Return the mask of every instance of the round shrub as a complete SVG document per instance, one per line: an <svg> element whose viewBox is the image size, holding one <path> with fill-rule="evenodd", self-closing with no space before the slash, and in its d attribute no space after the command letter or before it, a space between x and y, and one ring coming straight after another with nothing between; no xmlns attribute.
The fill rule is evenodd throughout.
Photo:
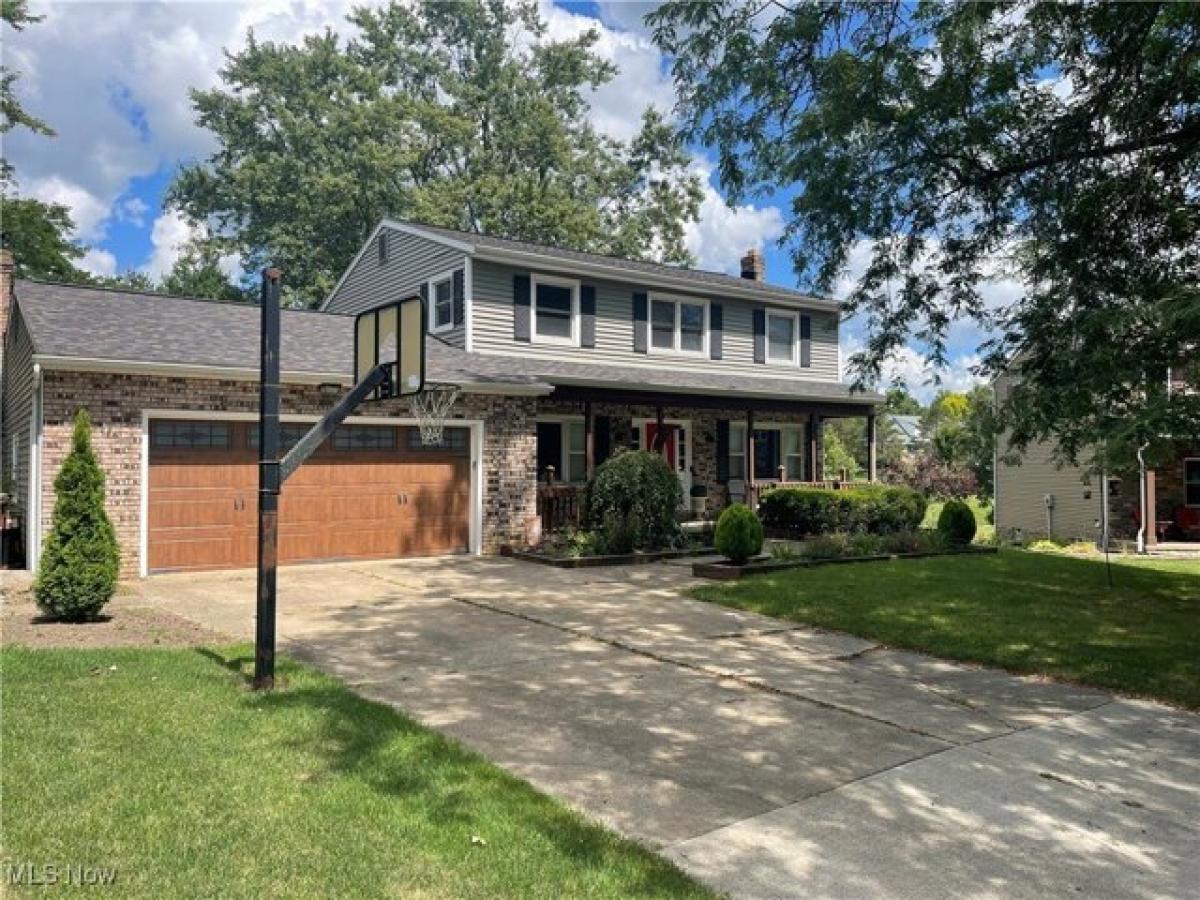
<svg viewBox="0 0 1200 900"><path fill-rule="evenodd" d="M647 451L618 452L598 467L586 490L585 506L588 523L594 528L618 528L611 523L618 522L635 530L631 540L640 549L664 549L680 544L681 531L676 515L682 501L682 490L678 478L661 455ZM621 535L623 543L628 539Z"/></svg>
<svg viewBox="0 0 1200 900"><path fill-rule="evenodd" d="M70 621L79 621L94 617L114 594L119 568L119 550L114 530L105 510L105 477L92 450L90 422L86 411L80 410L75 418L72 447L55 480L56 499L50 532L46 539L34 589L35 602L46 615Z"/></svg>
<svg viewBox="0 0 1200 900"><path fill-rule="evenodd" d="M716 550L735 564L742 565L761 552L764 539L763 528L754 512L745 504L731 504L722 511L715 528L714 543Z"/></svg>
<svg viewBox="0 0 1200 900"><path fill-rule="evenodd" d="M960 500L949 500L944 505L937 522L937 530L951 546L962 547L970 544L974 538L977 526L974 514L968 504Z"/></svg>

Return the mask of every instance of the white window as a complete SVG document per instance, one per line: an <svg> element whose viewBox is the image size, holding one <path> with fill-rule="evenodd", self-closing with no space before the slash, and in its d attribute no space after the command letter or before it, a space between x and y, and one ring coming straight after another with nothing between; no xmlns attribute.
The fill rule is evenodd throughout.
<svg viewBox="0 0 1200 900"><path fill-rule="evenodd" d="M651 301L649 329L650 333L649 347L652 351L704 355L708 350L708 305L706 301L654 296Z"/></svg>
<svg viewBox="0 0 1200 900"><path fill-rule="evenodd" d="M532 341L540 343L554 343L578 346L580 342L580 281L541 275L534 275L531 280L532 302Z"/></svg>
<svg viewBox="0 0 1200 900"><path fill-rule="evenodd" d="M767 361L774 364L798 365L798 348L799 316L794 313L784 313L768 312L766 317Z"/></svg>
<svg viewBox="0 0 1200 900"><path fill-rule="evenodd" d="M450 330L454 325L453 274L429 281L428 292L430 308L429 313L429 325L430 331L435 333Z"/></svg>
<svg viewBox="0 0 1200 900"><path fill-rule="evenodd" d="M783 463L787 479L791 481L803 481L804 465L804 445L802 429L798 427L789 427L782 429L782 447Z"/></svg>
<svg viewBox="0 0 1200 900"><path fill-rule="evenodd" d="M580 419L537 420L538 448L538 481L547 481L547 469L553 466L555 482L581 483L586 480L586 450L584 422Z"/></svg>
<svg viewBox="0 0 1200 900"><path fill-rule="evenodd" d="M729 477L732 481L745 479L746 473L745 455L746 451L746 429L744 424L731 423L729 429Z"/></svg>

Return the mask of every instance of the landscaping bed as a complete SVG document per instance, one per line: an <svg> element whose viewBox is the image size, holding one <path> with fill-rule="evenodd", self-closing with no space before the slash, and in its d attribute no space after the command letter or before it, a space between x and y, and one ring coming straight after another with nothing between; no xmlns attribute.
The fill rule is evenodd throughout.
<svg viewBox="0 0 1200 900"><path fill-rule="evenodd" d="M513 551L512 556L519 559L560 568L577 568L647 564L664 560L709 555L713 555L716 551L711 547L701 547L652 551L637 551L627 554L565 556L531 550Z"/></svg>
<svg viewBox="0 0 1200 900"><path fill-rule="evenodd" d="M942 556L996 553L998 548L986 546L972 547L903 553L893 553L823 558L774 559L770 558L755 559L739 566L729 561L709 562L698 562L692 565L692 576L722 581L734 580L750 575L774 573L790 569L812 567L825 565L867 562L880 562L903 559L917 559Z"/></svg>

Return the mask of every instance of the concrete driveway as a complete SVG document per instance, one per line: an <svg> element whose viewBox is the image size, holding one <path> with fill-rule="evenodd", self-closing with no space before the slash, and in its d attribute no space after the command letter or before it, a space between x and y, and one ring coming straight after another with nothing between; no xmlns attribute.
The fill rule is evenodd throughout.
<svg viewBox="0 0 1200 900"><path fill-rule="evenodd" d="M606 823L651 845L706 882L737 896L1036 897L1071 894L1112 897L1194 896L1200 877L1200 718L1155 704L1115 699L1101 692L965 667L685 599L687 570L677 565L563 571L510 560L461 558L300 567L280 570L280 646L344 680L367 697L390 703L480 751L507 769ZM249 638L253 632L253 572L154 577L139 587L147 600L221 631Z"/></svg>

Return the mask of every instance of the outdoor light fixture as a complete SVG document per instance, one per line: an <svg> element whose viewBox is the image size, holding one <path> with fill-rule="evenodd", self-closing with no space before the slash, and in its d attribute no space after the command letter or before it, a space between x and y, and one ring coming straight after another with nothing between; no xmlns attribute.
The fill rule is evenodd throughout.
<svg viewBox="0 0 1200 900"><path fill-rule="evenodd" d="M387 365L389 378L377 388L370 399L384 399L418 393L423 387L426 308L418 295L384 305L361 314L356 318L354 355L356 382L360 381L378 365Z"/></svg>

